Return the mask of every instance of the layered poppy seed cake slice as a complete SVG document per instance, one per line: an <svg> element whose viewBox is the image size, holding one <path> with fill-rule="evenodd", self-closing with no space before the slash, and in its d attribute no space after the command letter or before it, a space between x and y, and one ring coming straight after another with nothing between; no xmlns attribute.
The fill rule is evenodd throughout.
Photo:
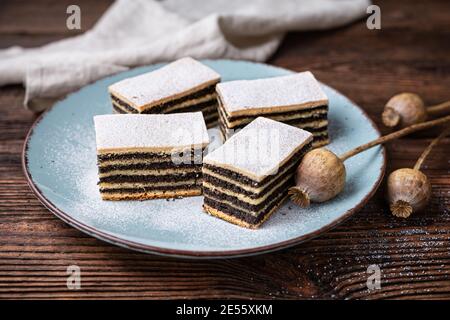
<svg viewBox="0 0 450 320"><path fill-rule="evenodd" d="M201 170L202 166L203 152L209 141L206 126L201 112L185 113L161 115L100 115L94 117L96 137L100 193L103 200L138 200L179 197L201 195L202 188Z"/></svg>
<svg viewBox="0 0 450 320"><path fill-rule="evenodd" d="M259 117L226 141L222 146L205 156L203 163L203 181L204 209L207 213L243 227L256 228L262 224L282 203L286 197L288 188L294 184L294 173L304 153L310 150L313 138L312 134L304 130L263 117Z"/></svg>
<svg viewBox="0 0 450 320"><path fill-rule="evenodd" d="M218 94L219 125L223 136L227 139L235 132L249 123L258 116L262 116L294 126L311 132L314 137L313 147L321 146L329 143L327 126L328 100L320 85L310 71L295 74L271 78L252 80L240 80L220 83L215 87Z"/></svg>
<svg viewBox="0 0 450 320"><path fill-rule="evenodd" d="M114 110L119 113L156 114L160 114L186 112L202 112L208 127L212 127L218 123L217 102L215 89L215 85L220 81L220 75L209 67L191 58L187 57L178 60L154 71L120 81L111 85L109 91L111 97Z"/></svg>

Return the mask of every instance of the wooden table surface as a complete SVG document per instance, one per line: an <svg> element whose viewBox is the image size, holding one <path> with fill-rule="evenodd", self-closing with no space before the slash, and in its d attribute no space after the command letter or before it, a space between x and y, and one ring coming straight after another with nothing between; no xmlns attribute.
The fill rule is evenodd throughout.
<svg viewBox="0 0 450 320"><path fill-rule="evenodd" d="M401 220L391 216L383 197L383 186L362 210L336 228L311 241L279 252L253 257L226 260L198 261L175 259L137 253L107 244L84 234L62 222L42 206L27 186L21 167L21 151L26 134L36 116L22 107L24 91L21 86L0 87L0 298L294 298L450 298L450 151L450 142L447 138L428 159L424 170L433 185L433 198L426 212ZM418 92L429 105L450 98L450 2L446 0L420 1L402 0L398 1L377 1L382 10L382 30L368 30L363 21L332 31L289 34L269 63L295 70L312 70L320 80L338 89L364 108L384 133L388 131L380 126L379 115L385 102L393 94L404 91ZM14 1L1 0L0 5L0 48L16 45L31 47L78 34L65 28L65 8L73 2L66 0ZM430 134L420 134L388 145L388 173L397 168L411 166L429 140ZM82 31L89 29L111 2L78 0L82 13ZM81 290L68 290L66 286L66 269L68 265L79 265L82 275ZM381 289L369 291L366 286L368 265L377 264L381 269Z"/></svg>

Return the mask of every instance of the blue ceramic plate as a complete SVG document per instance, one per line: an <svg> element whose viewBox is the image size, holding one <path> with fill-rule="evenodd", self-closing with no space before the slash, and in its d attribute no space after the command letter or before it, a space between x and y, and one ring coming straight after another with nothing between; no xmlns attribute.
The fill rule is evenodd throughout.
<svg viewBox="0 0 450 320"><path fill-rule="evenodd" d="M384 150L379 146L346 161L347 173L347 183L344 192L333 200L323 204L313 204L309 209L301 209L289 201L280 209L258 230L247 230L202 213L202 197L194 197L175 200L161 200L114 202L102 201L97 190L97 177L95 135L93 123L93 115L112 113L112 109L107 90L108 85L122 79L156 69L162 65L155 65L136 69L106 78L86 87L57 103L37 121L31 129L26 140L23 156L24 170L32 189L47 208L64 221L88 234L117 245L140 251L176 256L193 257L233 257L266 252L284 248L312 238L340 223L361 208L375 192L384 174L385 162ZM338 154L380 136L378 131L364 112L347 98L329 87L323 87L330 100L329 111L331 143L328 147ZM239 79L252 79L284 75L292 71L266 65L239 61L203 61L222 75L223 81ZM209 132L215 139L219 130L213 129Z"/></svg>

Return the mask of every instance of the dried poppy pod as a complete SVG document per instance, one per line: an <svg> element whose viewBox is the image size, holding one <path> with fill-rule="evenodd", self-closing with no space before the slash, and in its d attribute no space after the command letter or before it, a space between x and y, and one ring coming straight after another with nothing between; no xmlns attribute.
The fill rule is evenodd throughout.
<svg viewBox="0 0 450 320"><path fill-rule="evenodd" d="M450 127L448 127L435 139L431 143L424 151L415 164L414 168L404 168L396 170L389 175L387 182L387 196L391 211L394 216L405 218L409 217L412 213L424 209L428 203L431 197L431 185L426 175L422 172L420 170L422 164L434 146L450 132Z"/></svg>
<svg viewBox="0 0 450 320"><path fill-rule="evenodd" d="M308 207L311 201L318 202L324 202L334 197L342 191L345 185L346 171L343 161L332 152L324 148L318 148L306 153L299 165L296 171L296 186L291 188L289 192L292 196L292 200L299 205L303 207Z"/></svg>
<svg viewBox="0 0 450 320"><path fill-rule="evenodd" d="M328 150L323 148L315 149L305 154L296 170L296 185L290 188L289 191L292 201L302 207L308 207L311 202L324 202L333 198L339 194L343 189L345 185L346 173L344 161L353 156L359 153L375 146L404 136L414 132L450 122L450 116L446 116L438 119L413 125L374 140L351 150L339 156Z"/></svg>
<svg viewBox="0 0 450 320"><path fill-rule="evenodd" d="M382 116L382 121L385 126L390 127L398 127L403 128L408 126L426 121L430 117L450 113L450 100L437 105L426 107L423 101L419 95L412 93L401 93L392 97L386 104Z"/></svg>
<svg viewBox="0 0 450 320"><path fill-rule="evenodd" d="M390 205L390 209L393 215L398 217L405 218L409 217L414 212L422 210L427 204L431 196L431 186L426 175L419 170L408 168L403 168L395 171L390 174L387 181L388 195L388 200Z"/></svg>

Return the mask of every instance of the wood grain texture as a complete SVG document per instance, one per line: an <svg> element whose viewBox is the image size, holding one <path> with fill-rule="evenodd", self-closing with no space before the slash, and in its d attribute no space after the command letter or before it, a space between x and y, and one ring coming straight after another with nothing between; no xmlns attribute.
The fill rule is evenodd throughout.
<svg viewBox="0 0 450 320"><path fill-rule="evenodd" d="M41 205L28 188L21 169L21 150L26 133L36 116L22 107L24 90L19 86L0 87L0 298L119 298L123 299L138 298L252 298L275 299L321 298L376 299L382 298L403 299L450 299L450 139L446 140L433 151L423 168L433 184L433 199L425 213L413 215L408 221L392 217L383 199L383 186L361 211L335 229L309 242L283 251L255 257L215 261L195 261L165 258L133 252L110 245L85 235L57 219ZM418 92L430 105L450 98L450 2L446 0L420 1L401 0L397 1L376 1L382 9L382 30L369 31L362 22L332 31L289 34L269 63L295 70L312 70L319 79L344 93L365 109L380 126L379 115L384 104L391 95L403 91ZM0 47L19 45L32 47L79 33L65 29L65 9L70 2L53 0L27 1L1 0L0 5ZM411 166L430 140L431 133L405 138L388 146L388 173L397 168ZM77 1L82 10L82 28L87 31L109 5L110 1L84 1ZM73 264L80 266L82 275L81 290L71 291L66 288L66 267ZM368 291L366 269L371 264L379 264L382 274L381 290Z"/></svg>

